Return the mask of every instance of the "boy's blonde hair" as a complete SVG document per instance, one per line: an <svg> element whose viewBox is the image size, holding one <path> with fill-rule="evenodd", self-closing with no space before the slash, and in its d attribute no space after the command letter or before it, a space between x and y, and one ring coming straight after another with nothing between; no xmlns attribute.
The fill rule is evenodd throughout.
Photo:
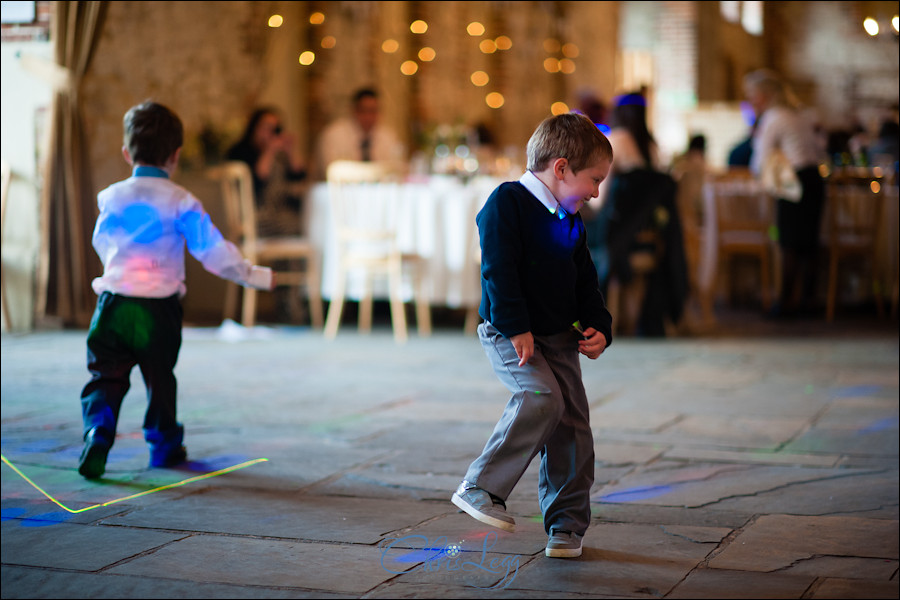
<svg viewBox="0 0 900 600"><path fill-rule="evenodd" d="M529 140L527 146L527 170L534 172L543 171L555 158L566 158L572 171L576 172L592 166L603 159L613 160L613 152L610 142L592 121L582 114L574 113L567 113L547 118L539 125Z"/></svg>

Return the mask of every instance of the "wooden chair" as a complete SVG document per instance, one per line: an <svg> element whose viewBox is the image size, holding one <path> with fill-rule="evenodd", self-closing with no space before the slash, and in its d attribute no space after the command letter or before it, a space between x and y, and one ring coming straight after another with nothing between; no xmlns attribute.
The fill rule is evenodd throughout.
<svg viewBox="0 0 900 600"><path fill-rule="evenodd" d="M878 271L877 244L885 206L883 186L887 183L880 178L836 174L829 178L827 185L825 229L828 257L828 280L826 296L826 321L833 322L835 316L839 283L839 269L841 262L855 257L868 275L871 286L869 290L874 297L879 318L883 318L885 313L882 289Z"/></svg>
<svg viewBox="0 0 900 600"><path fill-rule="evenodd" d="M709 175L704 186L707 228L707 235L714 235L713 241L715 257L710 273L711 280L706 283L704 304L712 307L721 271L727 269L735 256L748 256L757 259L760 267L760 294L762 307L767 310L771 307L774 297L774 244L769 232L774 223L774 210L773 201L750 171L742 169L733 169L725 173ZM727 281L726 290L733 291L733 281Z"/></svg>
<svg viewBox="0 0 900 600"><path fill-rule="evenodd" d="M207 175L220 182L226 211L228 238L238 246L246 258L254 264L271 265L278 261L290 261L301 265L297 270L276 270L275 275L277 286L306 287L312 328L320 328L323 324L323 313L320 289L320 271L318 254L312 243L305 236L282 236L260 237L257 230L256 203L254 195L252 174L248 165L241 161L230 161L207 170ZM251 328L256 322L257 293L255 289L245 287L243 291L241 324ZM229 281L225 299L224 316L231 319L236 312L237 294L237 285Z"/></svg>
<svg viewBox="0 0 900 600"><path fill-rule="evenodd" d="M702 284L703 248L705 221L703 211L703 191L708 173L704 164L702 169L695 167L672 171L678 186L676 199L682 227L685 256L688 268L689 290L689 303L692 299L698 306L702 323L710 324L715 320L708 295L704 293Z"/></svg>
<svg viewBox="0 0 900 600"><path fill-rule="evenodd" d="M372 286L374 276L387 276L394 338L397 343L404 343L408 338L403 293L404 271L411 270L418 332L423 337L431 334L431 321L430 308L424 285L425 264L424 258L416 254L402 252L398 245L396 225L400 185L386 180L389 172L379 163L348 161L331 162L326 171L334 233L337 244L337 275L326 320L325 335L326 339L335 339L340 323L346 295L348 279L352 273L360 273L363 278L363 294L359 303L359 330L364 333L371 331L373 293ZM372 198L369 193L374 183L395 188L388 198Z"/></svg>
<svg viewBox="0 0 900 600"><path fill-rule="evenodd" d="M636 332L641 307L646 291L648 279L658 267L664 252L663 240L658 232L652 229L646 229L637 233L635 241L641 249L629 253L628 260L632 274L632 279L626 286L614 275L610 277L607 287L607 308L612 318L612 334L632 335Z"/></svg>

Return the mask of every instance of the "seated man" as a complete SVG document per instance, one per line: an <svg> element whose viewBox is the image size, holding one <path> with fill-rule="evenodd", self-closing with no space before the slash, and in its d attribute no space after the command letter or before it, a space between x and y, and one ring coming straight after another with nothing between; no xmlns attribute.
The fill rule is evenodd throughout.
<svg viewBox="0 0 900 600"><path fill-rule="evenodd" d="M379 122L380 111L379 100L376 90L364 88L354 93L352 105L353 111L351 116L338 119L328 126L323 132L319 140L318 163L319 178L324 179L328 165L335 160L372 161L386 163L395 167L404 160L405 148L393 130Z"/></svg>

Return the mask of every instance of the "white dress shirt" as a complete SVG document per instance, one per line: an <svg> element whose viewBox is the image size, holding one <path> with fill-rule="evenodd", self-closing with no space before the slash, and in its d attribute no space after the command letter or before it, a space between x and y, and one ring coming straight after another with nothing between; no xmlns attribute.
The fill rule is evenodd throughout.
<svg viewBox="0 0 900 600"><path fill-rule="evenodd" d="M546 207L551 214L556 214L562 219L567 213L561 206L558 201L547 186L531 171L526 171L518 181Z"/></svg>
<svg viewBox="0 0 900 600"><path fill-rule="evenodd" d="M361 148L365 134L354 119L348 118L341 118L330 125L323 131L319 144L319 154L323 171L332 162L336 160L349 160L358 161L362 160ZM370 159L374 162L390 163L395 164L404 161L404 147L394 132L389 128L378 123L369 134L370 140Z"/></svg>
<svg viewBox="0 0 900 600"><path fill-rule="evenodd" d="M105 291L132 297L162 298L177 294L182 297L186 292L184 246L209 272L242 285L269 290L272 280L272 269L251 265L235 245L224 239L197 198L185 189L169 180L164 170L153 167L137 166L132 177L109 186L98 194L99 214L93 234L93 245L105 267L103 275L93 280L92 287L98 295Z"/></svg>

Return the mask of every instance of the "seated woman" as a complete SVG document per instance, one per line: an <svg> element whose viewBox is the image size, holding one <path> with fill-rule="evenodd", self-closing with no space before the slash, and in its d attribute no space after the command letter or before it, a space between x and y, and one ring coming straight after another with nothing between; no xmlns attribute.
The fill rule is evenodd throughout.
<svg viewBox="0 0 900 600"><path fill-rule="evenodd" d="M255 110L249 118L241 139L228 150L226 159L246 162L253 172L254 192L257 205L257 222L260 235L301 234L303 228L301 207L303 196L298 184L307 179L307 170L293 135L284 130L280 113L276 108L262 107Z"/></svg>
<svg viewBox="0 0 900 600"><path fill-rule="evenodd" d="M253 176L254 197L256 204L257 234L262 237L301 235L307 233L303 209L304 195L303 186L307 177L307 170L294 137L284 129L280 112L272 107L262 107L255 110L249 118L242 137L227 152L225 159L244 162L249 165ZM305 319L305 309L300 302L300 296L289 287L276 287L274 294L276 305L276 317L277 321L299 323ZM291 261L277 261L273 266L277 270L296 270L296 265Z"/></svg>
<svg viewBox="0 0 900 600"><path fill-rule="evenodd" d="M661 241L662 251L656 268L650 276L640 311L637 334L645 336L665 336L665 319L674 324L680 321L688 292L687 271L680 220L676 202L677 186L672 178L661 170L658 148L646 125L646 103L642 94L627 94L618 98L612 116L612 128L608 136L615 152L611 175L601 186L599 205L588 228L588 243L595 258L604 294L611 278L615 278L623 284L629 283L633 276L630 261L631 253L643 249L641 232L656 231L655 240Z"/></svg>

